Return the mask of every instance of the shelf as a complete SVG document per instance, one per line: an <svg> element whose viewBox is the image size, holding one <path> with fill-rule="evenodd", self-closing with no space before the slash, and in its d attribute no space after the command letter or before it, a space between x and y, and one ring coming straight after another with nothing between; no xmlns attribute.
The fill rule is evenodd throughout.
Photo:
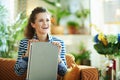
<svg viewBox="0 0 120 80"><path fill-rule="evenodd" d="M94 38L90 35L52 35L61 39L65 42L67 52L70 53L68 52L72 52L79 51L77 49L81 42L83 42L85 46L89 49L92 48L93 40L92 38Z"/></svg>
<svg viewBox="0 0 120 80"><path fill-rule="evenodd" d="M68 40L68 42L71 41L71 42L76 41L84 41L85 39L85 41L89 39L90 40L91 39L92 41L92 36L90 35L52 35L54 36L62 39L67 42Z"/></svg>

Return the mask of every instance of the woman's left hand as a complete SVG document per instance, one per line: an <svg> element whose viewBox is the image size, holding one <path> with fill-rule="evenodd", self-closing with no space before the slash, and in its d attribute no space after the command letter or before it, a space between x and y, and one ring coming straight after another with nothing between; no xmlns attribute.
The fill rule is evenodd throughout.
<svg viewBox="0 0 120 80"><path fill-rule="evenodd" d="M61 62L60 54L61 50L61 43L56 41L52 42L52 44L58 47L58 62Z"/></svg>
<svg viewBox="0 0 120 80"><path fill-rule="evenodd" d="M58 49L59 54L60 56L61 48L61 43L59 42L55 41L51 43L59 48Z"/></svg>

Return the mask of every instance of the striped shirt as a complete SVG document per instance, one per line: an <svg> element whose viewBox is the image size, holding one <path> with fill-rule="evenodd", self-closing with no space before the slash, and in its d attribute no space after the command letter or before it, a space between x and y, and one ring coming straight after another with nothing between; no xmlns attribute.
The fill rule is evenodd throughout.
<svg viewBox="0 0 120 80"><path fill-rule="evenodd" d="M28 58L22 58L22 55L26 53L29 39L25 38L26 39L21 40L19 45L18 56L16 63L14 67L15 72L19 75L20 75L24 74L27 70L28 60ZM49 43L56 41L60 42L61 43L61 47L60 56L62 60L62 62L58 63L58 73L60 76L64 76L67 70L66 62L65 55L66 51L65 48L64 41L52 36L48 35L48 42L51 42ZM33 37L33 39L38 39L37 35L35 34Z"/></svg>

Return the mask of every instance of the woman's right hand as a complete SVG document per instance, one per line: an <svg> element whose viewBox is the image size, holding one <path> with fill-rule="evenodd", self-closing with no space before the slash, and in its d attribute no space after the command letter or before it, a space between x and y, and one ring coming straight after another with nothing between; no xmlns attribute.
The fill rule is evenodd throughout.
<svg viewBox="0 0 120 80"><path fill-rule="evenodd" d="M39 42L39 40L34 39L30 39L28 42L27 50L25 54L22 55L22 57L28 57L29 56L30 44L33 42Z"/></svg>

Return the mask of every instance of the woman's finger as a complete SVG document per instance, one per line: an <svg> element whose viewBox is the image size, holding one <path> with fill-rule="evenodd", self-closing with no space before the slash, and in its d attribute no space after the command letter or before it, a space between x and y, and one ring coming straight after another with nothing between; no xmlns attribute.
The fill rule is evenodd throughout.
<svg viewBox="0 0 120 80"><path fill-rule="evenodd" d="M61 50L61 46L60 42L52 42L52 44L58 47L58 49L59 55Z"/></svg>
<svg viewBox="0 0 120 80"><path fill-rule="evenodd" d="M61 46L60 42L52 42L52 44L58 46L56 47L61 47Z"/></svg>
<svg viewBox="0 0 120 80"><path fill-rule="evenodd" d="M28 53L29 53L30 45L32 42L39 42L39 40L35 39L31 39L28 41L27 52Z"/></svg>

